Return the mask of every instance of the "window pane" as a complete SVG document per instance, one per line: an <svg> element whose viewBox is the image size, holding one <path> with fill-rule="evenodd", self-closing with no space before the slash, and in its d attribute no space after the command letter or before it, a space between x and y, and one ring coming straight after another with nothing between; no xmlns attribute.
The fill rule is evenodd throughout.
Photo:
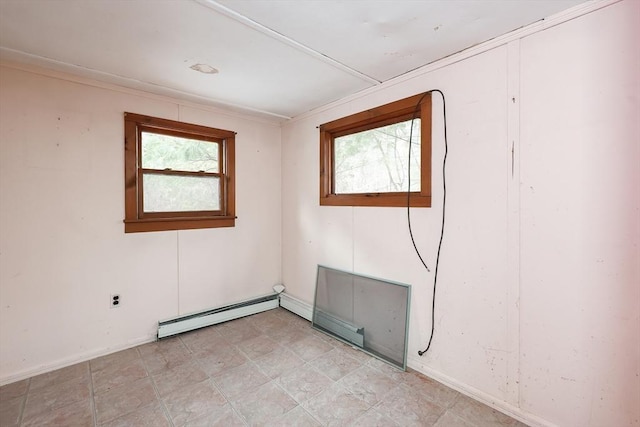
<svg viewBox="0 0 640 427"><path fill-rule="evenodd" d="M144 212L167 212L220 210L220 177L200 177L148 174L144 174L143 181Z"/></svg>
<svg viewBox="0 0 640 427"><path fill-rule="evenodd" d="M148 169L167 169L186 171L192 171L219 172L218 143L152 133L148 132L142 132L142 167Z"/></svg>
<svg viewBox="0 0 640 427"><path fill-rule="evenodd" d="M334 170L335 194L393 192L400 192L407 191L409 138L411 127L411 120L336 138L334 142ZM420 162L421 158L420 141L420 118L414 121L411 148L411 168L410 191L420 191Z"/></svg>

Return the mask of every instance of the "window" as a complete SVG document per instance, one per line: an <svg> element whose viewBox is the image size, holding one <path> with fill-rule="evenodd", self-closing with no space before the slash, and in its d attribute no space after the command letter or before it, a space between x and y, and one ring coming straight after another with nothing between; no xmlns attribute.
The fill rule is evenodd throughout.
<svg viewBox="0 0 640 427"><path fill-rule="evenodd" d="M137 232L202 228L231 227L235 225L234 145L235 132L135 114L125 113L125 232Z"/></svg>
<svg viewBox="0 0 640 427"><path fill-rule="evenodd" d="M320 125L320 204L338 206L407 206L407 190L411 191L410 204L415 207L431 207L431 94L427 93L417 95ZM407 166L411 147L411 167ZM411 122L415 115L414 125L411 133ZM413 138L409 143L410 132Z"/></svg>

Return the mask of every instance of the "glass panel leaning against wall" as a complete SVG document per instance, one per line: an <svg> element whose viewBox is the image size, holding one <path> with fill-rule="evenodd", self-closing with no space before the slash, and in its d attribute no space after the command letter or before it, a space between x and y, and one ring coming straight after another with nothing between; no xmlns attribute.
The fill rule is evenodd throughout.
<svg viewBox="0 0 640 427"><path fill-rule="evenodd" d="M129 113L125 114L125 232L153 231L234 226L235 222L234 144L235 132Z"/></svg>
<svg viewBox="0 0 640 427"><path fill-rule="evenodd" d="M410 206L428 207L431 203L431 93L417 95L320 125L320 205L358 206L407 206L407 192L411 191Z"/></svg>

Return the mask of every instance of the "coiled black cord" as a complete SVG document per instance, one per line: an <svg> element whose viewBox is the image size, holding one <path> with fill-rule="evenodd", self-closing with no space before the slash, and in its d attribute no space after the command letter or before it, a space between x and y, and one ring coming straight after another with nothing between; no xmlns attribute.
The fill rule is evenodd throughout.
<svg viewBox="0 0 640 427"><path fill-rule="evenodd" d="M439 263L444 233L446 200L446 175L445 173L448 150L446 110L446 102L444 93L438 89L434 89L424 93L417 103L412 119L409 140L408 169L409 180L407 192L407 220L409 232L414 249L425 269L430 272L429 268L421 255L414 238L411 225L410 206L410 199L411 195L410 186L411 154L411 145L413 129L413 125L421 104L427 94L437 92L442 96L443 104L444 143L445 149L442 167L443 191L442 217L441 230L435 267L432 300L432 319L430 336L426 349L417 352L420 357L430 349L434 335L435 327L435 311L436 291Z"/></svg>

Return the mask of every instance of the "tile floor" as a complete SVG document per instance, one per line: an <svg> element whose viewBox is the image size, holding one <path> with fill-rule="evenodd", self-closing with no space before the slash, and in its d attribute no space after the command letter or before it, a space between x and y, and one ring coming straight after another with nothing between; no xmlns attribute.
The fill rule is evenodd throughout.
<svg viewBox="0 0 640 427"><path fill-rule="evenodd" d="M223 426L431 426L444 427L499 426L525 426L517 421L415 372L403 372L312 329L307 321L282 309L270 311L126 350L1 387L0 392L0 423L1 427L20 426Z"/></svg>

